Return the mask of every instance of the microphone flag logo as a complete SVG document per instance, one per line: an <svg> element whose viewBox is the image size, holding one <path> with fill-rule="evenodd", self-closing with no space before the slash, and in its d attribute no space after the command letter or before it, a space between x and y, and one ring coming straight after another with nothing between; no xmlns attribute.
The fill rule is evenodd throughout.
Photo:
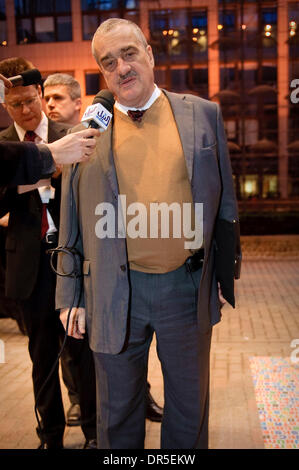
<svg viewBox="0 0 299 470"><path fill-rule="evenodd" d="M110 123L112 116L112 114L103 106L99 103L87 107L87 108L81 120L82 123L87 127L88 127L91 121L94 121L98 126L104 130L106 130L108 127Z"/></svg>

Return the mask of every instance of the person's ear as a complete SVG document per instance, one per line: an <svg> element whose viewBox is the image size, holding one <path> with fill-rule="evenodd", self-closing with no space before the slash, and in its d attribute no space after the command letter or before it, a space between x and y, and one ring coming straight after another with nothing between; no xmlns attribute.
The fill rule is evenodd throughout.
<svg viewBox="0 0 299 470"><path fill-rule="evenodd" d="M82 106L82 102L81 98L77 98L76 100L75 98L75 109L79 111L80 111Z"/></svg>
<svg viewBox="0 0 299 470"><path fill-rule="evenodd" d="M42 89L40 84L38 84L37 87L38 94L40 99L42 99Z"/></svg>
<svg viewBox="0 0 299 470"><path fill-rule="evenodd" d="M155 63L152 49L150 45L147 45L146 49L147 55L148 55L151 66L154 67Z"/></svg>

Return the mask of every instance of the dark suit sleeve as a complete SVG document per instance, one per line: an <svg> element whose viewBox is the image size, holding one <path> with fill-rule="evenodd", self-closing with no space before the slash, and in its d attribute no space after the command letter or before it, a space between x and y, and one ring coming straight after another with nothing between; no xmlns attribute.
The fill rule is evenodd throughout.
<svg viewBox="0 0 299 470"><path fill-rule="evenodd" d="M42 162L42 172L41 177L44 178L53 174L56 170L55 162L54 161L51 153L47 145L43 144L37 144L38 150L39 150Z"/></svg>
<svg viewBox="0 0 299 470"><path fill-rule="evenodd" d="M50 174L55 170L55 165L48 147L44 145L37 146L33 143L27 142L0 142L0 186L15 186L21 184L35 184L40 178Z"/></svg>
<svg viewBox="0 0 299 470"><path fill-rule="evenodd" d="M237 203L236 199L231 166L221 111L217 104L217 133L218 155L219 167L222 185L222 192L220 206L215 225L214 237L216 244L215 263L216 277L220 284L223 296L233 307L235 306L234 289L234 279L240 278L241 251L240 246L240 234Z"/></svg>

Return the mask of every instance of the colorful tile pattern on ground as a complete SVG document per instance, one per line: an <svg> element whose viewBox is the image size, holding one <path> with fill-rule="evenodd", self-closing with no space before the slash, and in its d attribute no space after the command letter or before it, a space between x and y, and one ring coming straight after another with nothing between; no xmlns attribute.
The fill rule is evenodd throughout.
<svg viewBox="0 0 299 470"><path fill-rule="evenodd" d="M279 448L290 449L299 449L299 364L292 363L291 359L279 357L250 357L249 359L255 390L256 398L265 447L271 449Z"/></svg>

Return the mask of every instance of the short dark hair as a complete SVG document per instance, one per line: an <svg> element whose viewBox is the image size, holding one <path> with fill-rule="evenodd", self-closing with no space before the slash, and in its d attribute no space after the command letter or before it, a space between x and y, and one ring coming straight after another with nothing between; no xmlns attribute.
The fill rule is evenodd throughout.
<svg viewBox="0 0 299 470"><path fill-rule="evenodd" d="M6 59L0 61L0 72L4 77L8 78L19 75L20 74L28 70L35 68L31 62L24 58L20 57L15 57Z"/></svg>

